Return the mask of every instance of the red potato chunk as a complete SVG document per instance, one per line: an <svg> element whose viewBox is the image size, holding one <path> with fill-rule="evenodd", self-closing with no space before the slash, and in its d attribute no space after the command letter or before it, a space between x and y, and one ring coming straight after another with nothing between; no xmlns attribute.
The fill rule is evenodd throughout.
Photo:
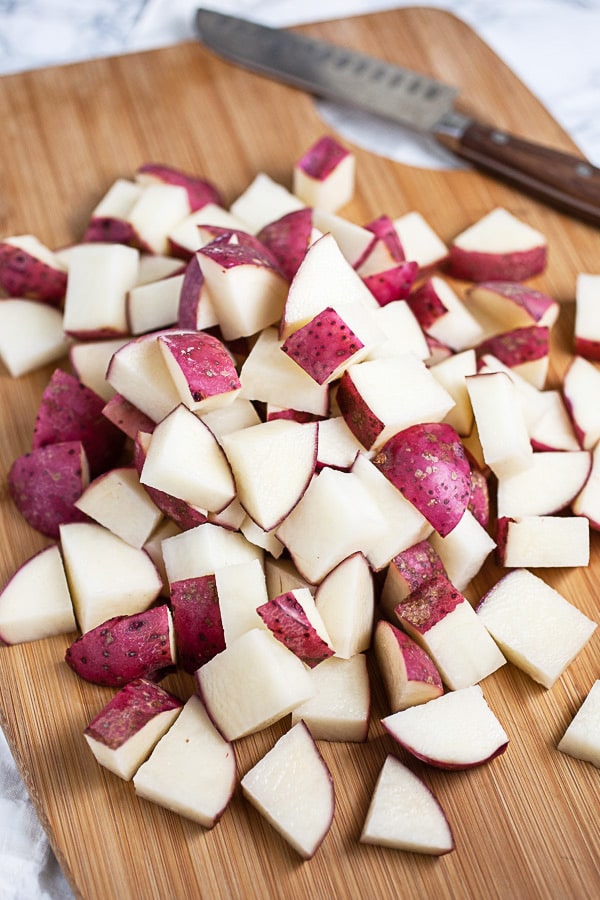
<svg viewBox="0 0 600 900"><path fill-rule="evenodd" d="M15 506L32 527L48 537L58 538L60 524L87 521L87 517L74 505L89 482L89 469L82 441L66 441L37 448L18 457L13 463L8 474L8 489Z"/></svg>

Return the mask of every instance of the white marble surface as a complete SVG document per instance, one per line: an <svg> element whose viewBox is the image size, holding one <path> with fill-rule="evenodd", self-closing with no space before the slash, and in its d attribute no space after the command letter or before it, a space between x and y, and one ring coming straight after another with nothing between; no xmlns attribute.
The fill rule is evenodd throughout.
<svg viewBox="0 0 600 900"><path fill-rule="evenodd" d="M541 100L590 160L600 166L600 0L442 0L422 4L451 10L475 29ZM0 75L43 66L156 47L191 38L195 0L0 0ZM72 895L58 868L0 731L0 900L62 900ZM397 0L304 0L300 5L297 0L216 0L204 4L221 11L244 15L269 25L283 26L415 4ZM410 143L398 142L393 135L394 156L414 163L421 159ZM335 110L323 109L323 115L335 115ZM424 158L422 164L438 164Z"/></svg>

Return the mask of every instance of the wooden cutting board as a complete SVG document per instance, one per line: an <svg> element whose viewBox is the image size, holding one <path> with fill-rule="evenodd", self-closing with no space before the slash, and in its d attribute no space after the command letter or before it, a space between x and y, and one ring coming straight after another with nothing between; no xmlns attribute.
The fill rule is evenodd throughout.
<svg viewBox="0 0 600 900"><path fill-rule="evenodd" d="M479 898L591 897L600 892L600 835L597 769L558 753L554 747L600 670L600 633L596 635L552 690L544 690L510 665L484 682L485 695L511 738L507 753L493 762L469 772L445 773L410 763L435 792L446 811L456 838L456 851L438 860L358 844L358 838L378 770L394 743L382 733L378 718L388 711L376 686L369 740L365 745L323 744L321 749L334 777L337 802L334 825L314 859L304 863L237 793L220 822L211 832L135 797L132 787L98 767L82 738L82 729L107 700L111 692L79 681L62 661L70 636L0 650L0 704L2 724L53 847L76 894L87 899L168 898L414 897ZM32 232L54 248L78 238L94 205L117 176L129 177L146 160L162 161L213 179L231 202L260 170L289 186L292 162L326 129L308 96L228 66L194 43L165 49L0 78L0 234ZM550 247L549 270L535 283L564 303L554 340L553 380L562 372L571 353L574 285L577 272L598 270L599 233L473 172L414 170L356 148L358 167L356 198L343 214L360 223L385 212L394 217L417 208L446 240L496 205L502 205L546 233ZM523 135L571 150L573 145L540 104L463 22L440 10L414 8L313 25L302 30L438 76L460 87L465 108ZM0 579L3 583L18 565L44 544L11 507L4 480L12 458L29 448L34 411L52 367L16 381L0 373L1 426L0 433L2 542L0 548ZM598 535L593 537L593 562L588 570L539 572L595 620L600 569ZM242 775L285 729L286 722L238 743L238 764ZM476 599L499 574L490 560L473 585L469 598ZM185 693L190 681L170 679L167 686Z"/></svg>

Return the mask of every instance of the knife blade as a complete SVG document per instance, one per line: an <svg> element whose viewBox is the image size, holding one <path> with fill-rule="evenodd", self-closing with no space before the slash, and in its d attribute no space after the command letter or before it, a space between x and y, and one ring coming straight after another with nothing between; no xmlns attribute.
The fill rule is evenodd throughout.
<svg viewBox="0 0 600 900"><path fill-rule="evenodd" d="M265 26L253 21L199 7L195 16L196 35L202 43L219 56L244 68L323 98L339 101L366 110L430 136L457 156L485 172L580 220L600 226L600 170L585 158L525 139L465 114L454 107L458 90L433 78L339 45L310 37L293 31Z"/></svg>

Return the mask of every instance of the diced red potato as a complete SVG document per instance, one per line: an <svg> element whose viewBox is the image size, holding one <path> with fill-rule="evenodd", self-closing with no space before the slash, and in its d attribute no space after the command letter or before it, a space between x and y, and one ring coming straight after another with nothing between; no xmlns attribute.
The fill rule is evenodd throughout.
<svg viewBox="0 0 600 900"><path fill-rule="evenodd" d="M102 242L118 243L133 245L136 239L135 229L128 219L129 214L140 197L143 191L142 185L133 181L118 177L110 186L93 210L82 238L82 243Z"/></svg>
<svg viewBox="0 0 600 900"><path fill-rule="evenodd" d="M364 278L371 275L386 271L396 263L404 262L406 259L399 235L390 217L384 214L369 222L364 227L375 235L375 238L357 267L358 273Z"/></svg>
<svg viewBox="0 0 600 900"><path fill-rule="evenodd" d="M177 658L174 630L170 609L165 603L140 613L113 617L89 630L76 639L67 649L64 660L74 672L82 678L93 683L113 687L122 685L139 678L151 677L175 665Z"/></svg>
<svg viewBox="0 0 600 900"><path fill-rule="evenodd" d="M479 683L506 663L505 658L478 618L472 606L445 575L436 575L416 588L395 609L396 620L406 632L423 647L433 660L445 685L453 692Z"/></svg>
<svg viewBox="0 0 600 900"><path fill-rule="evenodd" d="M0 286L10 297L36 300L58 308L62 307L67 285L67 269L56 255L34 235L15 235L3 239L0 243Z"/></svg>
<svg viewBox="0 0 600 900"><path fill-rule="evenodd" d="M224 340L230 340L255 334L266 327L279 321L284 306L288 283L268 254L242 243L213 241L199 250L200 262Z"/></svg>
<svg viewBox="0 0 600 900"><path fill-rule="evenodd" d="M56 363L66 355L69 349L69 339L65 336L61 311L43 302L19 298L9 298L0 301L0 358L11 376L16 379L49 363Z"/></svg>
<svg viewBox="0 0 600 900"><path fill-rule="evenodd" d="M155 182L144 185L141 194L127 214L127 220L133 227L135 236L132 244L142 252L164 254L168 252L169 242L169 235L173 228L190 214L189 194L185 187L175 184Z"/></svg>
<svg viewBox="0 0 600 900"><path fill-rule="evenodd" d="M330 829L334 814L334 787L331 774L309 730L303 722L298 722L280 738L272 748L242 777L241 786L243 794L304 860L314 856Z"/></svg>
<svg viewBox="0 0 600 900"><path fill-rule="evenodd" d="M211 300L202 269L201 262L198 254L194 253L187 263L183 281L180 288L177 322L179 328L187 330L200 330L218 325L218 318Z"/></svg>
<svg viewBox="0 0 600 900"><path fill-rule="evenodd" d="M210 203L222 205L222 197L216 186L207 180L187 173L177 168L161 163L149 162L143 164L136 169L135 178L138 183L145 184L154 183L176 185L184 187L187 193L190 210L193 212L198 210Z"/></svg>
<svg viewBox="0 0 600 900"><path fill-rule="evenodd" d="M225 648L225 641L217 591L215 575L210 574L202 576L170 582L171 601L175 639L178 657L184 670L191 674Z"/></svg>
<svg viewBox="0 0 600 900"><path fill-rule="evenodd" d="M418 273L418 264L414 261L405 261L397 264L391 268L378 273L362 276L364 282L376 299L380 306L384 306L392 302L408 298Z"/></svg>
<svg viewBox="0 0 600 900"><path fill-rule="evenodd" d="M190 409L201 414L215 408L232 402L240 391L241 385L234 363L228 350L220 339L208 332L184 331L172 331L158 335L157 342L182 402Z"/></svg>
<svg viewBox="0 0 600 900"><path fill-rule="evenodd" d="M7 476L8 490L13 503L31 527L50 538L58 538L61 524L68 522L87 522L87 516L74 505L89 482L89 469L84 446L80 440L69 440L38 447L22 455L13 461Z"/></svg>
<svg viewBox="0 0 600 900"><path fill-rule="evenodd" d="M598 311L600 307L600 275L583 272L578 274L576 281L575 300L574 347L575 354L592 361L600 361L600 316Z"/></svg>
<svg viewBox="0 0 600 900"><path fill-rule="evenodd" d="M276 419L225 434L221 438L221 443L232 471L238 497L241 504L250 517L265 531L271 531L279 525L297 504L306 490L315 470L318 439L318 423L312 422L302 424L289 419Z"/></svg>
<svg viewBox="0 0 600 900"><path fill-rule="evenodd" d="M147 553L143 550L132 546L99 524L92 522L60 524L60 543L77 621L81 631L86 632L115 616L128 615L146 611L154 604L162 589L162 579Z"/></svg>
<svg viewBox="0 0 600 900"><path fill-rule="evenodd" d="M197 694L192 694L174 723L132 777L136 796L160 805L208 829L214 826L225 810L234 792L237 781L237 768L234 747L217 732Z"/></svg>
<svg viewBox="0 0 600 900"><path fill-rule="evenodd" d="M472 347L480 341L484 334L483 328L447 280L437 275L433 275L413 289L406 301L422 328L428 335L456 352Z"/></svg>
<svg viewBox="0 0 600 900"><path fill-rule="evenodd" d="M129 334L136 335L146 333L175 325L178 320L181 293L184 277L180 272L173 275L147 283L134 285L129 291L126 297L126 314Z"/></svg>
<svg viewBox="0 0 600 900"><path fill-rule="evenodd" d="M357 270L376 240L369 230L337 214L313 207L313 225L322 235L329 234L333 237L343 257L353 269Z"/></svg>
<svg viewBox="0 0 600 900"><path fill-rule="evenodd" d="M393 220L394 227L399 237L405 259L417 261L420 276L426 276L435 268L440 268L448 256L448 247L435 230L419 211L413 210Z"/></svg>
<svg viewBox="0 0 600 900"><path fill-rule="evenodd" d="M378 304L376 299L342 253L339 246L331 233L326 233L311 244L290 285L287 293L279 327L280 338L284 339L328 307L345 309L356 304L372 309L378 309Z"/></svg>
<svg viewBox="0 0 600 900"><path fill-rule="evenodd" d="M230 213L243 222L247 230L254 234L258 233L265 225L292 211L302 208L306 205L289 190L277 182L264 172L259 172L241 194L234 200L229 209Z"/></svg>
<svg viewBox="0 0 600 900"><path fill-rule="evenodd" d="M547 263L548 248L545 236L502 207L497 207L455 237L450 244L447 270L454 278L477 282L496 281L523 281L544 271Z"/></svg>
<svg viewBox="0 0 600 900"><path fill-rule="evenodd" d="M421 540L401 552L389 562L379 600L379 604L384 615L392 619L395 607L401 602L414 590L424 582L437 575L446 575L443 563L437 552L428 540Z"/></svg>
<svg viewBox="0 0 600 900"><path fill-rule="evenodd" d="M509 743L509 738L497 717L489 706L479 684L458 690L449 691L427 703L401 710L382 719L383 726L396 741L416 758L441 769L456 770L468 769L488 762L505 752Z"/></svg>
<svg viewBox="0 0 600 900"><path fill-rule="evenodd" d="M379 672L385 687L388 702L391 713L423 703L442 695L444 691L443 683L437 667L426 651L404 631L382 618L376 625L373 643Z"/></svg>
<svg viewBox="0 0 600 900"><path fill-rule="evenodd" d="M360 362L346 369L340 381L336 397L338 405L350 429L365 448L376 451L398 432L420 423L441 421L454 405L454 400L434 377L422 361L411 353L396 357L386 357Z"/></svg>
<svg viewBox="0 0 600 900"><path fill-rule="evenodd" d="M333 655L334 651L330 644L330 640L311 593L305 588L299 588L270 599L256 610L274 636L299 657L308 667L312 668Z"/></svg>
<svg viewBox="0 0 600 900"><path fill-rule="evenodd" d="M354 194L355 168L356 161L354 155L338 141L330 135L324 135L311 146L293 166L293 193L308 206L334 212L349 202Z"/></svg>
<svg viewBox="0 0 600 900"><path fill-rule="evenodd" d="M525 378L537 388L542 391L546 384L549 365L549 346L550 330L548 326L531 325L517 328L494 335L481 342L475 349L478 356L490 354Z"/></svg>
<svg viewBox="0 0 600 900"><path fill-rule="evenodd" d="M297 271L313 239L314 230L312 210L307 206L287 213L274 221L268 223L258 232L257 237L266 248L272 253L285 277L291 282Z"/></svg>
<svg viewBox="0 0 600 900"><path fill-rule="evenodd" d="M129 336L119 338L94 341L81 341L72 343L69 348L69 361L73 372L82 384L86 385L107 402L115 394L115 389L107 380L107 372L112 358L116 352L129 342Z"/></svg>
<svg viewBox="0 0 600 900"><path fill-rule="evenodd" d="M580 356L575 356L570 362L564 376L562 386L562 394L573 425L574 430L581 447L586 450L592 450L600 438L600 410L598 402L598 392L600 388L600 372L593 362Z"/></svg>
<svg viewBox="0 0 600 900"><path fill-rule="evenodd" d="M314 318L291 334L283 343L282 350L301 366L319 385L336 379L357 354L364 350L364 345L333 308L327 308L316 314Z"/></svg>
<svg viewBox="0 0 600 900"><path fill-rule="evenodd" d="M76 625L70 593L59 547L55 544L51 544L24 562L7 582L0 593L0 641L8 645L26 642L75 631Z"/></svg>
<svg viewBox="0 0 600 900"><path fill-rule="evenodd" d="M133 546L141 549L159 524L163 516L160 508L156 506L140 482L136 468L130 465L123 467L116 467L100 475L87 486L75 503L76 507L92 520L96 521Z"/></svg>
<svg viewBox="0 0 600 900"><path fill-rule="evenodd" d="M386 476L425 517L442 537L449 534L461 519L469 503L471 492L470 466L460 438L451 426L441 423L415 424L397 433L382 446L372 461Z"/></svg>
<svg viewBox="0 0 600 900"><path fill-rule="evenodd" d="M99 242L82 244L73 248L70 254L69 273L65 298L63 324L65 332L73 337L85 340L111 338L128 334L126 303L127 293L136 285L140 251L132 247L121 244Z"/></svg>
<svg viewBox="0 0 600 900"><path fill-rule="evenodd" d="M142 485L155 506L183 530L195 527L207 521L207 511L185 500L146 484ZM142 472L151 436L150 432L140 431L134 438L133 461L139 476Z"/></svg>
<svg viewBox="0 0 600 900"><path fill-rule="evenodd" d="M102 412L106 419L122 431L130 440L135 440L140 432L152 433L156 423L138 409L128 400L116 393L104 404Z"/></svg>
<svg viewBox="0 0 600 900"><path fill-rule="evenodd" d="M555 299L540 291L518 281L497 279L474 284L467 288L464 302L468 311L479 320L486 339L490 337L530 326L535 326L551 328L556 321L560 310L559 304Z"/></svg>
<svg viewBox="0 0 600 900"><path fill-rule="evenodd" d="M66 441L82 441L92 478L115 465L124 447L125 434L104 415L104 400L90 388L86 386L74 375L57 368L52 374L43 392L36 414L32 439L32 449Z"/></svg>
<svg viewBox="0 0 600 900"><path fill-rule="evenodd" d="M161 737L170 727L180 713L183 705L181 700L148 679L139 678L124 685L89 723L84 730L84 737L98 763L126 781L130 780Z"/></svg>
<svg viewBox="0 0 600 900"><path fill-rule="evenodd" d="M304 722L315 740L354 742L362 742L367 739L370 721L371 707L371 692L366 657L365 653L356 653L347 659L336 656L329 657L310 670L311 679L313 683L313 696L293 709L291 717L292 727L300 721Z"/></svg>
<svg viewBox="0 0 600 900"><path fill-rule="evenodd" d="M497 520L496 539L498 564L508 568L534 568L588 566L590 557L590 545L589 522L583 515L565 516L530 516L519 519L505 518Z"/></svg>
<svg viewBox="0 0 600 900"><path fill-rule="evenodd" d="M454 851L454 839L444 812L436 798L422 780L390 753L386 758L378 776L360 838L361 843L372 844L404 851L438 856ZM418 823L413 811L418 808Z"/></svg>

